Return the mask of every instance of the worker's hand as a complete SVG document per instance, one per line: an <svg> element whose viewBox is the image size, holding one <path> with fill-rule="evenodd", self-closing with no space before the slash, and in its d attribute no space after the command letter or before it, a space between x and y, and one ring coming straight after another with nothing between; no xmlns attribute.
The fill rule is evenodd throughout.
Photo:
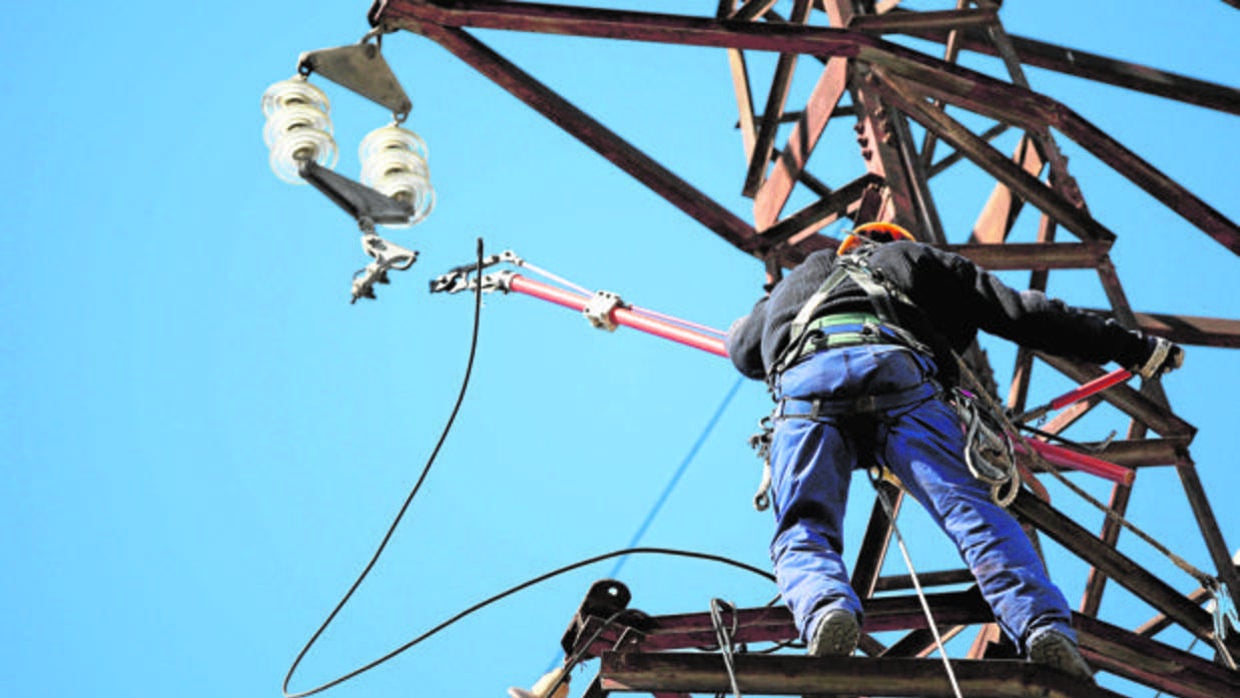
<svg viewBox="0 0 1240 698"><path fill-rule="evenodd" d="M1148 380L1180 367L1184 360L1184 352L1181 347L1162 337L1148 337L1151 350L1150 355L1143 365L1135 369L1136 373L1144 379Z"/></svg>

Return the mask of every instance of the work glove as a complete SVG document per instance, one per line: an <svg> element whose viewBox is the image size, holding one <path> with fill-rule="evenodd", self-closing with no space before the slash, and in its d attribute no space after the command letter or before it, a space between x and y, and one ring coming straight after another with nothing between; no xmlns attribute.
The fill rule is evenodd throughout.
<svg viewBox="0 0 1240 698"><path fill-rule="evenodd" d="M1151 352L1147 360L1140 366L1133 370L1146 381L1182 366L1184 359L1184 352L1181 347L1162 337L1147 337Z"/></svg>

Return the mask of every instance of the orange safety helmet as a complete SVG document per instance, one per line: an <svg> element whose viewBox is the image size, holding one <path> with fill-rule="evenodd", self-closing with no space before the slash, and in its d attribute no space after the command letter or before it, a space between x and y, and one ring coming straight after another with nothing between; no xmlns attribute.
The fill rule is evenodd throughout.
<svg viewBox="0 0 1240 698"><path fill-rule="evenodd" d="M894 223L886 222L870 222L859 226L849 232L842 242L837 250L837 255L843 255L861 246L864 240L868 240L881 243L903 240L915 241L914 236L906 229Z"/></svg>

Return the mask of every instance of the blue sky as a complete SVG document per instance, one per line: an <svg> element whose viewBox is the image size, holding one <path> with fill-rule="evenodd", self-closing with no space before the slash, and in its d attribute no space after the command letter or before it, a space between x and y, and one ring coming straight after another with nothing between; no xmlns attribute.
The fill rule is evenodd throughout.
<svg viewBox="0 0 1240 698"><path fill-rule="evenodd" d="M366 30L367 3L159 3L14 5L3 30L0 122L7 136L0 285L0 520L10 552L0 603L6 631L0 683L7 695L37 697L83 691L93 695L275 696L291 659L360 571L431 451L462 379L472 320L470 299L428 295L428 279L473 257L476 237L586 286L619 292L627 301L723 328L759 294L763 269L432 43L409 34L387 37L384 52L415 102L408 125L426 138L439 204L426 223L390 236L423 254L372 302L348 304L349 278L365 261L353 223L312 189L282 184L268 170L258 99L268 84L292 75L300 51L355 42ZM302 667L292 687L306 689L385 653L471 604L551 568L625 546L737 381L727 361L633 332L599 333L568 311L524 297L487 297L470 395L435 467L383 559ZM742 157L725 57L718 51L482 32L486 41L747 220ZM588 585L612 568L606 563L562 577L486 609L331 695L498 695L543 673ZM1120 235L1112 256L1136 310L1237 318L1234 256L1069 143L1070 164L1096 217ZM1005 5L1008 31L1235 86L1240 14L1219 0L1192 1L1171 15L1164 2L1060 1ZM748 507L760 469L744 442L768 404L760 385L746 382L730 401L644 537L644 544L700 550L765 567L769 519ZM1032 70L1033 87L1066 103L1235 220L1236 117ZM1236 488L1233 396L1240 388L1234 352L1190 347L1187 366L1165 382L1176 411L1201 429L1192 451L1229 544L1240 545L1240 515L1226 499ZM775 589L757 576L701 562L641 557L623 568L637 607L654 614L704 611L715 596L743 606L765 604ZM1131 511L1137 523L1208 566L1172 470L1142 471ZM360 138L389 120L383 110L320 80L332 100L341 173L356 177ZM943 178L938 206L958 242L990 190L963 166ZM1052 275L1052 292L1080 306L1104 304L1097 278L1083 272ZM919 570L955 566L938 535L910 535ZM1154 613L1112 587L1103 616L1131 627ZM1050 546L1052 573L1075 602L1085 570ZM871 499L859 480L849 523L855 545ZM1102 415L1071 434L1098 439L1124 421ZM1059 491L1056 499L1092 528L1101 519ZM818 170L834 185L850 180L857 162ZM1010 370L1010 348L990 342L1001 375ZM1152 566L1161 562L1128 539L1124 551ZM1194 583L1168 567L1168 582L1187 591ZM909 510L907 531L923 529ZM1040 383L1043 398L1062 385Z"/></svg>

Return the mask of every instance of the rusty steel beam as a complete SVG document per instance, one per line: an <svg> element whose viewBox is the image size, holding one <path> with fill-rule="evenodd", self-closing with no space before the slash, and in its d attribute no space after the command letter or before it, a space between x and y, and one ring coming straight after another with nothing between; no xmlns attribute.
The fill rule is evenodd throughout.
<svg viewBox="0 0 1240 698"><path fill-rule="evenodd" d="M771 158L774 141L787 98L799 56L796 52L782 52L779 56L752 152L742 191L747 196L753 196L765 179L765 174L768 163ZM810 10L810 0L795 0L790 20L796 24L804 24L808 18Z"/></svg>
<svg viewBox="0 0 1240 698"><path fill-rule="evenodd" d="M973 574L969 569L958 569L938 571L924 572L917 574L917 582L924 588L977 582ZM874 585L874 592L880 592L913 589L915 585L912 575L891 575L880 577Z"/></svg>
<svg viewBox="0 0 1240 698"><path fill-rule="evenodd" d="M741 132L743 151L747 162L753 157L756 134L755 116L746 60L742 51L735 49L728 49L729 66L733 81L738 107L738 127Z"/></svg>
<svg viewBox="0 0 1240 698"><path fill-rule="evenodd" d="M811 94L805 110L794 126L789 136L787 146L782 150L774 168L754 197L754 225L760 230L770 227L777 219L792 192L793 187L844 93L846 86L847 69L845 60L838 59L829 60Z"/></svg>
<svg viewBox="0 0 1240 698"><path fill-rule="evenodd" d="M1211 505L1193 463L1180 464L1176 469L1205 544L1217 571L1218 578L1229 588L1233 605L1240 605L1240 574L1234 565L1231 552L1224 539ZM1232 641L1228 643L1234 654L1240 654L1240 640L1234 632L1230 637Z"/></svg>
<svg viewBox="0 0 1240 698"><path fill-rule="evenodd" d="M739 687L744 694L781 695L828 694L887 696L923 696L927 698L948 698L956 695L939 659L877 658L822 659L804 656L737 654L731 657ZM731 694L729 670L716 654L678 653L606 652L602 658L599 673L604 688L614 691L637 692L668 690L696 693ZM961 692L966 696L1014 698L1033 695L1049 698L1121 698L1118 693L1072 678L1066 673L1024 661L984 660L950 660Z"/></svg>
<svg viewBox="0 0 1240 698"><path fill-rule="evenodd" d="M934 109L922 100L915 85L877 67L874 73L880 76L879 88L892 104L967 156L980 167L1084 240L1091 241L1109 241L1115 239L1115 235L1091 217L988 144L966 127L942 112Z"/></svg>
<svg viewBox="0 0 1240 698"><path fill-rule="evenodd" d="M644 617L639 627L612 625L604 628L603 618L591 617L582 627L576 636L589 640L586 656L595 656L614 647L623 635L630 647L644 651L661 651L713 646L717 641L714 624L708 612ZM864 615L863 628L866 634L928 627L920 600L914 595L863 598ZM757 608L739 609L735 612L736 625L733 640L738 643L785 642L797 639L797 631L789 612L783 605ZM975 587L964 591L927 594L926 599L938 624L967 625L993 622L993 614Z"/></svg>
<svg viewBox="0 0 1240 698"><path fill-rule="evenodd" d="M1138 328L1147 333L1164 337L1178 344L1227 348L1240 348L1240 320L1157 313L1135 313ZM1105 316L1112 316L1110 310L1092 309L1089 311Z"/></svg>
<svg viewBox="0 0 1240 698"><path fill-rule="evenodd" d="M1132 632L1137 635L1145 637L1152 637L1175 624L1164 614L1158 614L1149 620L1136 627ZM1197 589L1187 595L1187 598L1196 603L1201 604L1213 598L1213 593L1199 586Z"/></svg>
<svg viewBox="0 0 1240 698"><path fill-rule="evenodd" d="M971 241L994 244L1004 242L1010 233L1025 202L1014 194L1009 187L1000 182L996 185L975 224L972 233ZM1033 177L1038 178L1045 164L1031 138L1026 134L1020 139L1013 160L1017 162L1023 170Z"/></svg>
<svg viewBox="0 0 1240 698"><path fill-rule="evenodd" d="M1133 439L1114 441L1103 443L1088 443L1082 444L1095 456L1114 463L1131 467L1172 466L1191 463L1188 452L1190 438L1183 436L1163 439Z"/></svg>
<svg viewBox="0 0 1240 698"><path fill-rule="evenodd" d="M778 0L747 0L743 5L732 14L730 18L737 21L752 21L757 19L764 15L776 4Z"/></svg>
<svg viewBox="0 0 1240 698"><path fill-rule="evenodd" d="M931 165L927 171L927 176L932 178L940 174L959 162L966 159L965 155L957 150ZM983 141L990 142L1011 128L1007 123L999 123L978 135ZM928 140L934 133L927 133ZM933 140L937 142L937 135ZM939 106L935 108L943 108Z"/></svg>
<svg viewBox="0 0 1240 698"><path fill-rule="evenodd" d="M917 83L919 92L1034 131L1056 128L1230 250L1240 255L1240 229L1229 219L1061 103L978 72L925 55L862 33L834 28L724 20L691 16L623 11L495 0L442 0L388 0L372 7L371 23L427 34L433 24L442 27L473 27L667 43L847 57L887 69L892 74Z"/></svg>
<svg viewBox="0 0 1240 698"><path fill-rule="evenodd" d="M926 627L908 632L897 641L882 651L878 656L886 658L907 657L924 657L937 650L938 646L934 630ZM939 638L945 644L965 630L966 626L956 626L940 628Z"/></svg>
<svg viewBox="0 0 1240 698"><path fill-rule="evenodd" d="M569 102L473 37L458 29L433 25L421 26L422 33L486 76L655 192L742 251L757 255L763 251L763 243L751 226Z"/></svg>
<svg viewBox="0 0 1240 698"><path fill-rule="evenodd" d="M880 179L875 175L867 174L793 214L771 227L759 232L767 245L771 246L795 239L818 230L842 216L850 206L856 202L867 188L878 185Z"/></svg>
<svg viewBox="0 0 1240 698"><path fill-rule="evenodd" d="M1082 652L1092 666L1170 694L1184 698L1232 698L1240 694L1240 673L1232 672L1209 661L1151 639L1081 614L1074 614L1073 623L1078 633Z"/></svg>
<svg viewBox="0 0 1240 698"><path fill-rule="evenodd" d="M1211 109L1240 115L1240 90L1220 84L1205 81L1072 48L1056 45L1030 38L1013 35L1009 38L1024 64L1154 95ZM998 52L979 30L969 27L964 33L962 49L997 57ZM935 28L923 28L906 31L909 35L939 43L947 43L948 30ZM905 14L911 12L898 9L894 14Z"/></svg>
<svg viewBox="0 0 1240 698"><path fill-rule="evenodd" d="M1080 613L1089 616L1096 616L1101 608L1102 596L1105 590L1108 578L1102 571L1095 567L1091 567L1087 575L1085 587L1080 606ZM1133 484L1115 483L1112 488L1112 493L1107 507L1119 517L1126 517L1133 487ZM1117 544L1123 527L1118 518L1107 516L1103 523L1099 538L1105 544L1114 548Z"/></svg>
<svg viewBox="0 0 1240 698"><path fill-rule="evenodd" d="M1083 269L1095 268L1096 263L1105 256L1110 248L1110 242L1086 242L1082 243L1054 243L958 244L940 245L939 248L964 256L980 266L991 271L1018 270Z"/></svg>
<svg viewBox="0 0 1240 698"><path fill-rule="evenodd" d="M909 12L896 12L880 15L856 15L848 25L849 29L875 34L892 33L909 33L940 30L949 30L969 27L986 26L996 23L998 19L996 10L988 9Z"/></svg>
<svg viewBox="0 0 1240 698"><path fill-rule="evenodd" d="M1201 639L1210 642L1213 636L1213 622L1211 616L1160 579L1125 556L1107 545L1074 521L1022 489L1011 506L1011 511L1034 524L1038 529L1098 569L1108 577L1118 583Z"/></svg>
<svg viewBox="0 0 1240 698"><path fill-rule="evenodd" d="M870 517L852 569L850 580L851 585L861 598L870 598L878 588L881 571L893 533L892 519L888 515L881 499L876 497L872 508ZM882 489L882 493L892 504L892 509L897 517L904 500L904 491L890 483L885 481L879 481L876 486Z"/></svg>

